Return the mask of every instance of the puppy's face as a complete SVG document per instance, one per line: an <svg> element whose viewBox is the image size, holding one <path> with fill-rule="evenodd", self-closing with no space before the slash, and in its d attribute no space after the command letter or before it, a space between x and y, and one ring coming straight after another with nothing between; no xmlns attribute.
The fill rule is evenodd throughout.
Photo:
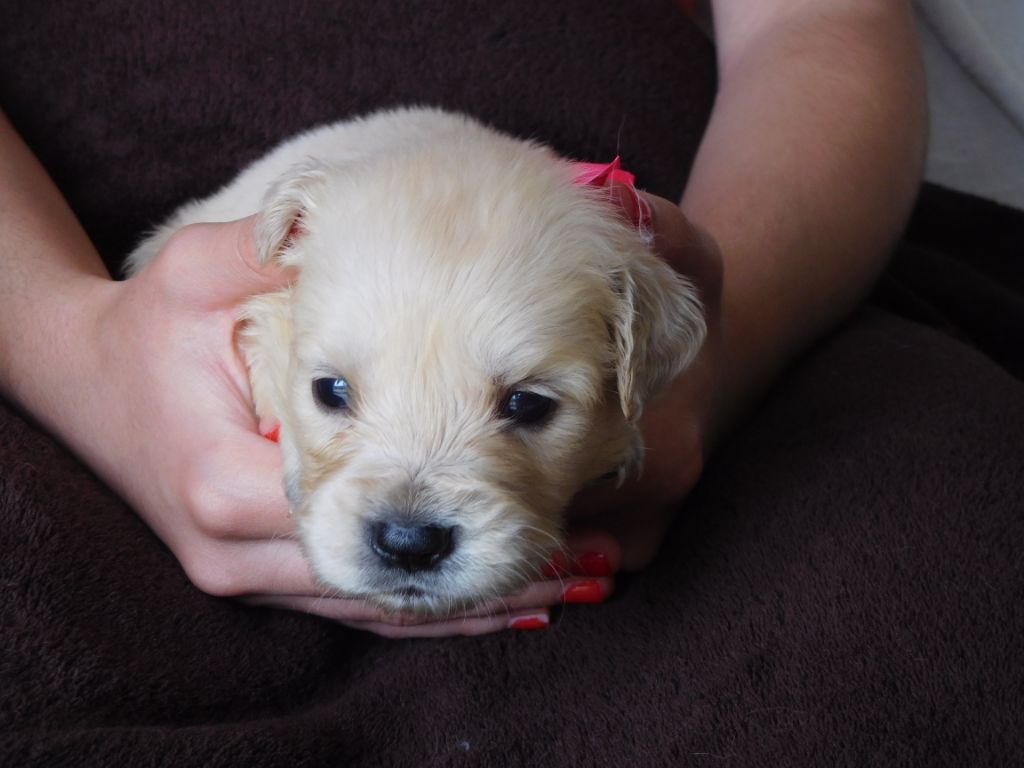
<svg viewBox="0 0 1024 768"><path fill-rule="evenodd" d="M309 168L277 189L259 227L264 250L300 270L291 290L253 303L246 345L257 392L275 392L256 405L280 419L287 488L309 560L320 579L344 595L363 597L395 610L440 613L512 592L529 581L560 543L561 513L579 487L630 462L639 448L635 419L645 398L684 367L700 344L704 326L693 289L652 256L641 238L597 192L572 185L570 166L544 150L489 133L471 146L422 149L338 168ZM265 345L288 347L285 356Z"/></svg>

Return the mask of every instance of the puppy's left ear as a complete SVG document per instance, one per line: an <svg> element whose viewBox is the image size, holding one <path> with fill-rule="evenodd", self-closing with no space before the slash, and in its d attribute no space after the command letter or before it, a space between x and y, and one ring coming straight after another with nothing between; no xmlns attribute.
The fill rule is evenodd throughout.
<svg viewBox="0 0 1024 768"><path fill-rule="evenodd" d="M275 261L282 266L294 266L296 262L296 247L305 233L304 220L315 210L317 193L326 184L327 168L321 162L311 159L292 168L272 185L264 197L262 207L255 225L255 241L259 262L264 265Z"/></svg>
<svg viewBox="0 0 1024 768"><path fill-rule="evenodd" d="M685 370L697 355L708 333L702 305L695 286L656 256L648 252L636 255L614 279L618 306L611 326L617 352L616 373L619 397L624 415L631 421L639 419L645 403Z"/></svg>

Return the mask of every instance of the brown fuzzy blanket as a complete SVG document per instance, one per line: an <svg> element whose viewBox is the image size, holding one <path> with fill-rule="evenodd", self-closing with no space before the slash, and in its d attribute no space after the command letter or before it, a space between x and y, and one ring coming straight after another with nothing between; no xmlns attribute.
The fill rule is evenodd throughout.
<svg viewBox="0 0 1024 768"><path fill-rule="evenodd" d="M950 221L918 213L916 243L903 250L878 297L888 309L864 309L808 355L714 459L650 570L621 582L607 605L568 607L548 631L438 640L388 641L308 617L207 597L191 586L175 560L139 519L62 447L8 405L0 413L0 766L609 766L1012 765L1024 754L1024 384L1010 373L1021 357L986 307L1019 321L1013 278L988 279L1008 302L966 302L965 252L945 253L933 235ZM112 268L143 229L190 196L204 194L292 131L380 106L422 102L461 109L583 159L608 159L619 150L644 187L678 195L707 115L714 87L713 52L671 2L272 2L7 0L0 29L0 103L60 185ZM1021 228L1010 211L997 222Z"/></svg>

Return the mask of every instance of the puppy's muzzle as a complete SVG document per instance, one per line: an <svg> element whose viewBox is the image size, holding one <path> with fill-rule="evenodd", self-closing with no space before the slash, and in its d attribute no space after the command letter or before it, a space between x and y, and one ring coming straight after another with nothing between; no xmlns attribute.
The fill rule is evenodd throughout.
<svg viewBox="0 0 1024 768"><path fill-rule="evenodd" d="M406 571L410 573L434 570L453 552L455 542L454 527L435 525L424 525L396 520L374 522L370 528L370 545L372 550L386 566Z"/></svg>

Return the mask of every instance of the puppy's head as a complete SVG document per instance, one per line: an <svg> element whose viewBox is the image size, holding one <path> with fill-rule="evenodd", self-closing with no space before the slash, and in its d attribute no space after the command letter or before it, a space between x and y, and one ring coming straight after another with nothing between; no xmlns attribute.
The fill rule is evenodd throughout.
<svg viewBox="0 0 1024 768"><path fill-rule="evenodd" d="M273 189L257 230L262 256L295 266L300 276L289 292L253 301L245 344L257 390L273 392L260 404L280 420L288 492L310 562L319 578L345 595L367 598L391 609L437 613L511 592L530 580L560 542L561 513L580 486L635 461L639 453L638 417L645 401L686 367L703 341L704 324L695 289L652 254L640 234L617 213L604 192L572 184L572 166L544 149L475 127L450 142L386 154L337 167L308 164Z"/></svg>

